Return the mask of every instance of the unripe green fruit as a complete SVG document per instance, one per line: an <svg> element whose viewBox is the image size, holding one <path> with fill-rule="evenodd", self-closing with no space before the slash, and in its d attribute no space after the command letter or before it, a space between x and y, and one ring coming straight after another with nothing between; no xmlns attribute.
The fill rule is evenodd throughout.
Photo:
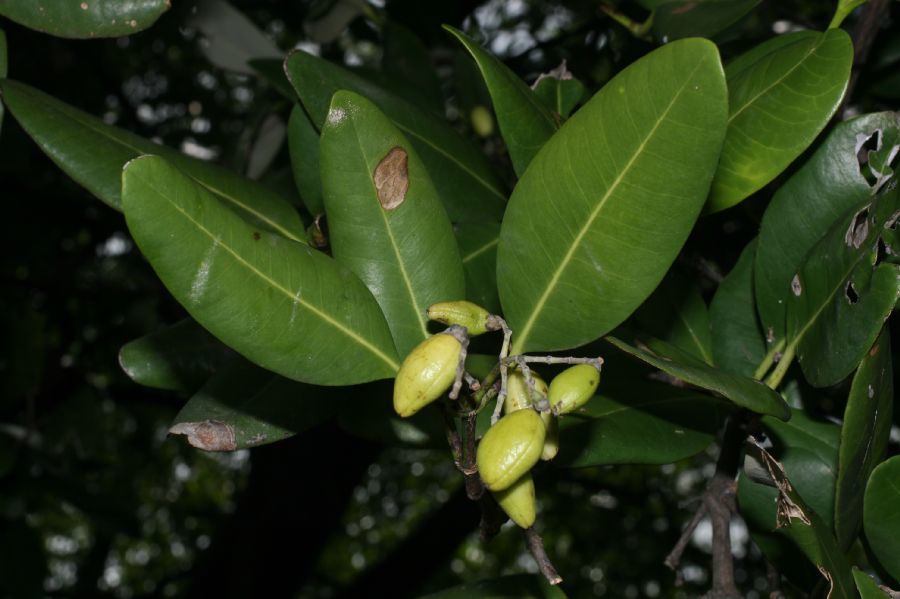
<svg viewBox="0 0 900 599"><path fill-rule="evenodd" d="M458 325L466 327L469 336L481 335L489 330L488 325L490 314L487 310L476 304L463 300L457 301L434 303L427 309L427 315L429 319L449 325Z"/></svg>
<svg viewBox="0 0 900 599"><path fill-rule="evenodd" d="M512 521L522 528L528 529L534 524L536 517L535 487L530 473L526 473L507 489L493 493L499 505Z"/></svg>
<svg viewBox="0 0 900 599"><path fill-rule="evenodd" d="M552 460L558 454L559 448L559 426L557 418L548 412L540 414L544 419L547 430L541 456L541 460L546 461ZM546 419L544 417L546 413Z"/></svg>
<svg viewBox="0 0 900 599"><path fill-rule="evenodd" d="M395 380L393 397L394 409L402 417L410 416L437 399L452 385L456 375L462 345L452 334L440 333L425 340L412 350L401 365Z"/></svg>
<svg viewBox="0 0 900 599"><path fill-rule="evenodd" d="M597 388L600 378L600 371L595 367L588 364L581 364L571 367L562 372L551 381L549 389L549 399L553 412L557 414L563 414L571 412L583 406L593 395Z"/></svg>
<svg viewBox="0 0 900 599"><path fill-rule="evenodd" d="M504 403L504 408L506 413L510 413L522 409L532 407L535 399L530 395L526 379L523 373L517 369L508 373L507 384L507 393ZM534 391L543 398L546 398L548 394L548 386L546 382L538 376L532 372L532 376L534 381Z"/></svg>
<svg viewBox="0 0 900 599"><path fill-rule="evenodd" d="M544 423L538 413L531 409L524 409L507 414L488 430L478 446L476 459L481 478L487 488L493 491L500 491L509 487L532 468L541 456L546 430Z"/></svg>
<svg viewBox="0 0 900 599"><path fill-rule="evenodd" d="M494 119L489 110L483 106L479 105L473 108L470 114L470 121L473 129L478 136L483 137L487 137L493 133L494 129Z"/></svg>

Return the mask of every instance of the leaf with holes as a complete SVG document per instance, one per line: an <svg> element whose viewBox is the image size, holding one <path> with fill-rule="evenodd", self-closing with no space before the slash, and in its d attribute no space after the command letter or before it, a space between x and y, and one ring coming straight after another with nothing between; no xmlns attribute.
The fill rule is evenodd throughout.
<svg viewBox="0 0 900 599"><path fill-rule="evenodd" d="M453 222L492 220L499 220L504 210L506 193L486 159L475 146L462 137L442 119L406 101L344 68L301 51L295 51L288 56L285 66L289 78L314 126L321 130L326 120L332 96L339 90L348 90L365 97L386 114L410 141L422 160Z"/></svg>
<svg viewBox="0 0 900 599"><path fill-rule="evenodd" d="M498 252L498 285L506 318L515 332L512 353L572 348L602 336L627 318L658 285L686 240L706 196L724 133L726 114L724 79L716 48L711 42L695 39L678 41L658 49L624 69L587 103L545 144L517 185L504 218Z"/></svg>
<svg viewBox="0 0 900 599"><path fill-rule="evenodd" d="M879 464L872 472L865 491L863 518L865 535L872 552L882 567L896 580L900 580L900 512L897 508L900 503L900 456L895 456Z"/></svg>
<svg viewBox="0 0 900 599"><path fill-rule="evenodd" d="M203 327L253 362L294 380L323 385L347 385L393 376L400 364L384 316L371 294L353 273L331 258L306 246L253 227L219 203L205 188L160 157L148 156L133 160L124 169L122 198L127 224L137 244L170 292Z"/></svg>
<svg viewBox="0 0 900 599"><path fill-rule="evenodd" d="M342 91L335 94L321 137L321 177L333 256L347 266L367 285L385 314L399 354L404 356L428 336L426 310L434 302L462 299L465 295L465 284L462 264L449 220L425 168L410 142L385 115L369 101L355 93Z"/></svg>
<svg viewBox="0 0 900 599"><path fill-rule="evenodd" d="M835 497L835 528L838 541L843 550L848 550L855 539L862 521L863 494L869 475L885 454L890 434L894 398L890 335L889 330L886 326L875 343L865 356L854 377L847 402L841 434L837 485Z"/></svg>
<svg viewBox="0 0 900 599"><path fill-rule="evenodd" d="M500 129L516 173L519 177L523 175L528 165L547 140L556 132L558 125L551 113L528 86L504 64L457 29L445 25L444 29L453 34L472 56L479 68L488 88Z"/></svg>
<svg viewBox="0 0 900 599"><path fill-rule="evenodd" d="M192 446L209 451L229 451L273 443L303 432L335 415L341 402L332 389L299 383L261 368L239 357L235 357L209 379L207 383L193 395L176 416L169 430L170 434L183 435Z"/></svg>
<svg viewBox="0 0 900 599"><path fill-rule="evenodd" d="M713 361L710 332L709 312L699 289L687 278L676 271L670 271L654 292L635 313L636 320L642 330L665 341L710 365Z"/></svg>
<svg viewBox="0 0 900 599"><path fill-rule="evenodd" d="M706 211L715 212L733 206L761 188L781 172L808 147L827 124L839 106L848 83L853 57L852 43L848 34L840 29L832 29L822 33L802 32L776 37L751 50L728 65L726 71L729 94L728 130Z"/></svg>
<svg viewBox="0 0 900 599"><path fill-rule="evenodd" d="M879 145L882 132L890 128L900 126L900 113L885 112L864 115L838 124L802 167L777 191L763 216L757 246L754 279L758 310L763 329L773 344L784 340L788 299L791 294L791 280L798 271L805 257L833 223L847 211L872 195L872 187L862 172L857 156L865 147Z"/></svg>
<svg viewBox="0 0 900 599"><path fill-rule="evenodd" d="M720 368L726 371L752 377L766 355L765 341L757 318L753 286L753 270L757 244L755 239L745 247L736 265L720 284L710 304L709 312L711 331L713 362Z"/></svg>
<svg viewBox="0 0 900 599"><path fill-rule="evenodd" d="M56 2L36 2L32 0L4 0L0 5L0 15L32 29L60 37L85 39L103 37L117 37L130 35L147 28L154 24L160 16L171 7L170 0L142 0L127 2L119 0L95 0Z"/></svg>
<svg viewBox="0 0 900 599"><path fill-rule="evenodd" d="M497 246L499 242L500 224L491 222L481 223L460 223L454 229L461 256L465 273L467 298L494 313L499 313L501 308L496 283L496 266Z"/></svg>
<svg viewBox="0 0 900 599"><path fill-rule="evenodd" d="M674 377L692 385L708 390L728 399L737 405L758 413L772 415L785 420L791 416L788 407L781 396L760 382L752 379L720 370L658 339L645 339L637 341L637 347L614 337L607 337L606 340L621 350L653 366Z"/></svg>
<svg viewBox="0 0 900 599"><path fill-rule="evenodd" d="M141 155L152 154L161 156L198 182L225 204L250 221L291 239L300 240L305 238L303 224L295 209L282 197L260 184L210 163L195 159L126 131L108 125L98 118L76 109L46 94L19 82L2 80L0 86L4 100L13 116L42 149L63 171L109 206L121 211L121 171L127 162Z"/></svg>
<svg viewBox="0 0 900 599"><path fill-rule="evenodd" d="M838 383L854 370L874 342L900 295L900 266L881 261L886 248L881 238L883 229L893 221L896 227L896 215L900 208L900 190L893 186L874 198L851 210L835 222L822 239L812 250L792 282L792 292L787 301L787 356L796 353L806 379L815 386L823 387Z"/></svg>

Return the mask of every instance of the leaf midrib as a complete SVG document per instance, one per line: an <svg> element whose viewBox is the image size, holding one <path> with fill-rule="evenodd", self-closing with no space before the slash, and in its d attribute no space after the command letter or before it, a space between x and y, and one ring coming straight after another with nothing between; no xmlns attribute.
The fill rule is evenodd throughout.
<svg viewBox="0 0 900 599"><path fill-rule="evenodd" d="M313 305L299 297L259 270L190 215L187 211L170 199L167 195L148 180L144 178L144 184L162 198L186 219L213 242L233 256L236 261L273 288L288 297L291 303L300 305L348 337L380 359L394 371L399 370L399 364L365 339Z"/></svg>
<svg viewBox="0 0 900 599"><path fill-rule="evenodd" d="M511 349L512 354L519 354L527 341L538 315L541 313L550 295L557 285L562 274L572 259L582 240L609 199L630 171L633 165L671 110L691 81L701 65L705 64L707 60L701 60L690 73L660 116L649 130L628 161L625 166L603 195L574 239L560 264L557 268L522 329Z"/></svg>
<svg viewBox="0 0 900 599"><path fill-rule="evenodd" d="M473 260L479 256L485 253L495 246L499 245L499 234L488 242L472 251L462 258L463 265Z"/></svg>

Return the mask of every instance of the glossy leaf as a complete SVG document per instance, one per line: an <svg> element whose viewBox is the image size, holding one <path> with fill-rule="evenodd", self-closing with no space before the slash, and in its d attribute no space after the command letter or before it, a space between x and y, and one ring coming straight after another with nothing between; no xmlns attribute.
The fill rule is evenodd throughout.
<svg viewBox="0 0 900 599"><path fill-rule="evenodd" d="M814 247L792 283L792 292L788 299L787 320L788 353L795 349L805 377L812 385L821 387L836 384L851 373L872 345L900 295L900 265L879 261L879 244L885 226L900 208L900 192L896 187L882 193L873 200L853 209L835 222L820 242Z"/></svg>
<svg viewBox="0 0 900 599"><path fill-rule="evenodd" d="M632 382L629 386L602 387L600 395L593 397L580 412L561 418L560 454L553 462L565 466L580 467L613 464L662 464L674 462L701 452L714 440L720 422L727 410L727 404L708 396L656 383Z"/></svg>
<svg viewBox="0 0 900 599"><path fill-rule="evenodd" d="M829 121L839 106L848 83L853 57L852 43L848 34L838 28L819 34L804 32L777 37L762 44L726 67L729 95L728 130L706 211L715 212L733 206L761 188L781 172L808 147Z"/></svg>
<svg viewBox="0 0 900 599"><path fill-rule="evenodd" d="M383 46L382 69L387 76L397 82L401 82L416 92L412 95L417 98L422 106L440 116L444 115L444 100L441 88L441 84L431 60L429 50L415 34L405 27L393 21L387 21L382 28L384 40Z"/></svg>
<svg viewBox="0 0 900 599"><path fill-rule="evenodd" d="M470 54L477 64L489 90L501 133L506 144L516 174L521 177L531 161L543 145L557 131L558 125L551 113L528 86L512 71L496 58L458 30L449 26L443 27L458 39Z"/></svg>
<svg viewBox="0 0 900 599"><path fill-rule="evenodd" d="M295 51L288 56L285 65L286 72L314 126L321 130L327 115L332 96L340 89L351 91L367 98L386 114L410 141L419 155L440 194L444 206L453 222L470 221L499 220L503 213L506 195L502 186L485 158L476 147L462 137L446 122L353 73L329 62L301 51Z"/></svg>
<svg viewBox="0 0 900 599"><path fill-rule="evenodd" d="M753 284L754 257L757 251L757 244L755 239L745 247L738 261L732 270L720 284L711 302L709 310L711 330L711 340L714 363L723 370L745 376L752 377L765 356L766 352L765 340L762 334L756 312Z"/></svg>
<svg viewBox="0 0 900 599"><path fill-rule="evenodd" d="M885 599L890 596L883 590L879 586L871 577L854 566L852 572L857 589L860 595L861 599Z"/></svg>
<svg viewBox="0 0 900 599"><path fill-rule="evenodd" d="M699 289L688 279L676 271L670 271L654 292L635 313L635 317L642 330L665 341L708 364L712 365L713 361L710 332L709 314Z"/></svg>
<svg viewBox="0 0 900 599"><path fill-rule="evenodd" d="M224 0L199 0L187 21L189 25L200 30L204 38L199 47L212 64L220 68L248 75L254 74L254 70L247 62L252 59L267 58L279 58L283 55L276 45L249 19L241 12Z"/></svg>
<svg viewBox="0 0 900 599"><path fill-rule="evenodd" d="M499 313L501 309L496 282L496 265L497 247L499 242L500 224L485 221L484 223L459 223L455 232L465 273L466 298L484 307L493 313Z"/></svg>
<svg viewBox="0 0 900 599"><path fill-rule="evenodd" d="M552 72L548 75L541 76L535 83L533 87L534 94L554 113L563 119L568 118L577 105L584 99L587 90L582 82L572 77L571 73L564 71L563 76L558 77Z"/></svg>
<svg viewBox="0 0 900 599"><path fill-rule="evenodd" d="M755 8L762 0L674 0L660 3L655 9L653 15L653 29L658 39L669 41L689 37L712 37L737 22Z"/></svg>
<svg viewBox="0 0 900 599"><path fill-rule="evenodd" d="M280 196L261 185L218 166L195 159L126 131L107 125L103 121L24 84L9 80L0 81L0 90L12 115L48 156L67 174L104 202L117 210L121 209L121 171L128 161L145 154L160 155L196 180L223 202L250 220L289 238L304 239L303 224L293 207Z"/></svg>
<svg viewBox="0 0 900 599"><path fill-rule="evenodd" d="M768 414L786 420L791 416L788 407L780 396L760 382L750 378L723 371L708 365L688 354L660 340L648 340L636 347L614 337L606 337L607 341L621 350L685 382L713 392L730 400L737 405L761 414Z"/></svg>
<svg viewBox="0 0 900 599"><path fill-rule="evenodd" d="M234 352L217 339L192 319L185 319L177 323L125 344L119 352L119 363L124 372L136 383L149 387L191 393L195 391L225 362L234 356Z"/></svg>
<svg viewBox="0 0 900 599"><path fill-rule="evenodd" d="M791 292L791 281L809 252L836 220L848 210L862 202L872 194L872 189L860 170L857 154L862 143L880 130L900 126L900 114L884 112L861 116L838 124L802 167L777 191L763 216L757 247L754 281L760 319L768 337L774 342L784 340L787 302Z"/></svg>
<svg viewBox="0 0 900 599"><path fill-rule="evenodd" d="M876 342L863 359L854 377L845 409L841 436L837 485L835 499L835 529L839 545L846 551L856 538L862 521L863 496L868 478L874 468L884 457L890 433L894 400L892 358L889 329L885 327Z"/></svg>
<svg viewBox="0 0 900 599"><path fill-rule="evenodd" d="M185 405L176 416L170 428L170 434L183 435L192 446L209 451L230 451L276 442L307 430L333 416L338 410L338 400L329 389L296 382L261 368L237 356L215 374L209 380Z"/></svg>
<svg viewBox="0 0 900 599"><path fill-rule="evenodd" d="M516 187L504 218L498 252L498 284L505 315L514 332L513 353L572 348L603 335L627 318L657 286L684 243L702 206L716 163L726 119L725 88L717 50L711 42L695 39L676 42L655 50L621 72L576 113L542 149Z"/></svg>
<svg viewBox="0 0 900 599"><path fill-rule="evenodd" d="M565 599L566 596L559 587L550 585L544 578L538 575L512 575L498 578L460 585L421 597L420 599L551 599Z"/></svg>
<svg viewBox="0 0 900 599"><path fill-rule="evenodd" d="M322 197L322 188L320 170L320 136L301 106L297 104L292 110L288 124L288 139L292 169L298 192L305 206L311 215L316 216L324 213L324 201Z"/></svg>
<svg viewBox="0 0 900 599"><path fill-rule="evenodd" d="M464 298L465 284L462 264L449 220L425 168L411 144L383 113L365 98L350 92L337 92L321 134L321 178L333 255L358 276L374 295L386 317L399 355L404 356L428 336L426 310L433 303Z"/></svg>
<svg viewBox="0 0 900 599"><path fill-rule="evenodd" d="M900 512L897 508L900 502L900 456L895 456L880 464L873 470L867 485L864 500L864 527L866 538L873 554L887 573L896 580L900 580Z"/></svg>
<svg viewBox="0 0 900 599"><path fill-rule="evenodd" d="M26 27L58 37L87 39L87 38L127 36L150 27L171 5L170 0L137 0L126 2L119 0L93 0L82 2L36 2L32 0L6 0L0 3L0 14Z"/></svg>
<svg viewBox="0 0 900 599"><path fill-rule="evenodd" d="M375 300L355 275L334 260L299 243L256 229L219 204L207 190L159 157L149 156L131 161L124 170L122 196L126 220L134 239L170 292L200 324L251 361L291 379L322 385L344 385L391 377L399 365L386 322Z"/></svg>

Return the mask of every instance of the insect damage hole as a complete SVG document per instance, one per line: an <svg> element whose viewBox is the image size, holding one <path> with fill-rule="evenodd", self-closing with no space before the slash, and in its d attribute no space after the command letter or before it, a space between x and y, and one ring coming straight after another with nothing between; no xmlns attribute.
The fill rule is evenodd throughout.
<svg viewBox="0 0 900 599"><path fill-rule="evenodd" d="M857 249L859 249L868 236L869 228L868 215L869 217L869 207L867 206L856 213L845 235L845 241L847 245Z"/></svg>
<svg viewBox="0 0 900 599"><path fill-rule="evenodd" d="M408 153L402 148L397 146L392 148L376 167L373 174L373 181L377 191L377 196L380 203L385 210L391 210L396 208L404 201L409 187L408 172Z"/></svg>
<svg viewBox="0 0 900 599"><path fill-rule="evenodd" d="M876 129L869 135L862 133L857 136L856 149L856 157L860 174L864 177L870 186L874 186L877 181L877 177L872 171L869 165L869 156L870 152L877 152L881 147L881 141L882 133L881 129Z"/></svg>
<svg viewBox="0 0 900 599"><path fill-rule="evenodd" d="M848 281L848 282L845 288L845 295L847 299L851 305L857 304L860 298L859 294L854 285L852 281Z"/></svg>

